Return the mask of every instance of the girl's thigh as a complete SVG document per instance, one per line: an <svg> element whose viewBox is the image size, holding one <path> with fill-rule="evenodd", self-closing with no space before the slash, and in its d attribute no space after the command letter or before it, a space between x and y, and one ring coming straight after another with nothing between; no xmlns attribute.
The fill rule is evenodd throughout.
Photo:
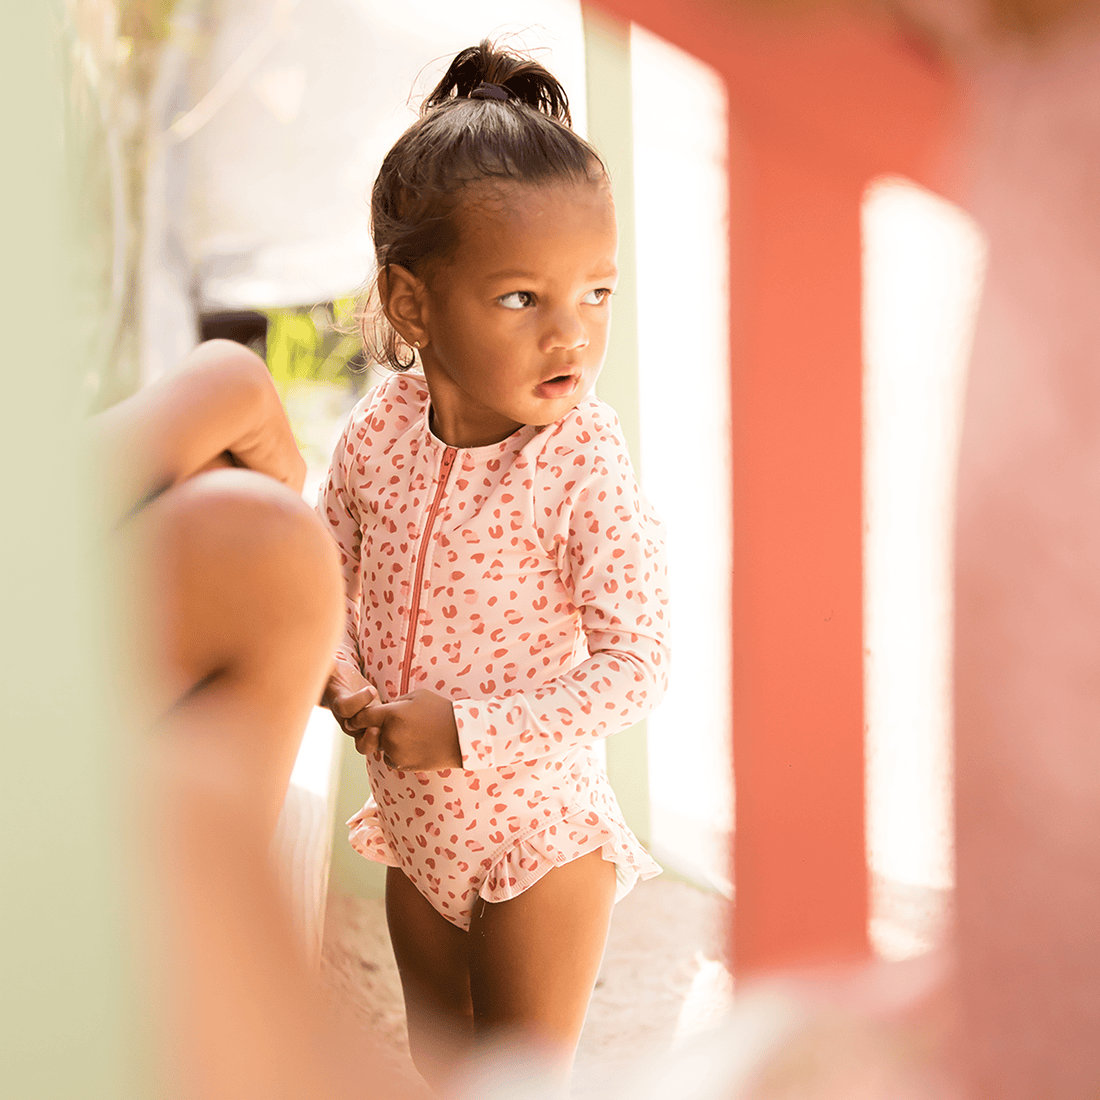
<svg viewBox="0 0 1100 1100"><path fill-rule="evenodd" d="M468 934L441 916L399 869L389 867L387 872L386 911L393 950L400 975L406 1010L410 1054L418 1071L435 1090L444 1090L472 1053L473 1021L468 972Z"/></svg>
<svg viewBox="0 0 1100 1100"><path fill-rule="evenodd" d="M571 1063L604 951L616 887L615 866L597 850L551 871L516 898L496 903L478 903L471 926L469 973L476 1026L480 1036L509 1031L523 1034L551 1047L565 1064Z"/></svg>
<svg viewBox="0 0 1100 1100"><path fill-rule="evenodd" d="M386 883L386 908L389 931L407 1005L411 1014L414 1010L427 1011L433 1014L471 1019L468 956L469 935L442 916L398 868L388 867Z"/></svg>

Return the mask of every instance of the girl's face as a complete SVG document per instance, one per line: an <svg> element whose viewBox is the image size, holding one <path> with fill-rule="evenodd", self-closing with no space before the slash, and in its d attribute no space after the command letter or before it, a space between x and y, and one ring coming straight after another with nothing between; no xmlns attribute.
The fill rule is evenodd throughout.
<svg viewBox="0 0 1100 1100"><path fill-rule="evenodd" d="M458 211L459 242L453 258L443 263L420 285L421 359L431 395L434 433L450 446L478 446L501 441L523 424L551 424L573 409L592 389L605 356L610 315L610 295L616 284L617 233L611 195L605 182L539 186L504 184L484 190Z"/></svg>

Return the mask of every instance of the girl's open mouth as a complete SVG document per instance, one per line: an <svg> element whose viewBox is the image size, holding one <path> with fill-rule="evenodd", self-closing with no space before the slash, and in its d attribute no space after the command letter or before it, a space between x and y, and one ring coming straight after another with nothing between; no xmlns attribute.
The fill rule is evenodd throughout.
<svg viewBox="0 0 1100 1100"><path fill-rule="evenodd" d="M574 392L579 382L579 376L574 374L563 374L547 380L538 385L536 391L541 398L551 399L568 396Z"/></svg>

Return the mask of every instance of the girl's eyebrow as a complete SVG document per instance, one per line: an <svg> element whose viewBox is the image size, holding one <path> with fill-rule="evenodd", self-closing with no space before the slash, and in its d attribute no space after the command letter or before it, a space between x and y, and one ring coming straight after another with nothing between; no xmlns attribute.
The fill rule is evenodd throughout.
<svg viewBox="0 0 1100 1100"><path fill-rule="evenodd" d="M486 282L508 281L512 280L535 281L541 277L534 272L518 269L507 269L487 274L484 278ZM618 268L612 267L603 270L589 276L587 281L611 281L618 277Z"/></svg>
<svg viewBox="0 0 1100 1100"><path fill-rule="evenodd" d="M485 276L486 281L523 280L532 280L537 277L532 272L516 269L509 269L491 273Z"/></svg>

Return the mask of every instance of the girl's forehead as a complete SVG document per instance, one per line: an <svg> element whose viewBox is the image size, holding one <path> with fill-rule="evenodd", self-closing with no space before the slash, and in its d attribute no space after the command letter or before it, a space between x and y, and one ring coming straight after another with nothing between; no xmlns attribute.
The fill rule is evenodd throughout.
<svg viewBox="0 0 1100 1100"><path fill-rule="evenodd" d="M614 208L610 187L605 179L528 184L509 181L493 181L470 186L455 212L461 248L506 244L509 239L567 234L592 235L593 243L615 230Z"/></svg>
<svg viewBox="0 0 1100 1100"><path fill-rule="evenodd" d="M471 182L466 185L460 208L504 211L547 204L570 203L585 205L611 200L610 183L604 175L581 179L565 178L534 182L521 181L504 178L493 178Z"/></svg>

